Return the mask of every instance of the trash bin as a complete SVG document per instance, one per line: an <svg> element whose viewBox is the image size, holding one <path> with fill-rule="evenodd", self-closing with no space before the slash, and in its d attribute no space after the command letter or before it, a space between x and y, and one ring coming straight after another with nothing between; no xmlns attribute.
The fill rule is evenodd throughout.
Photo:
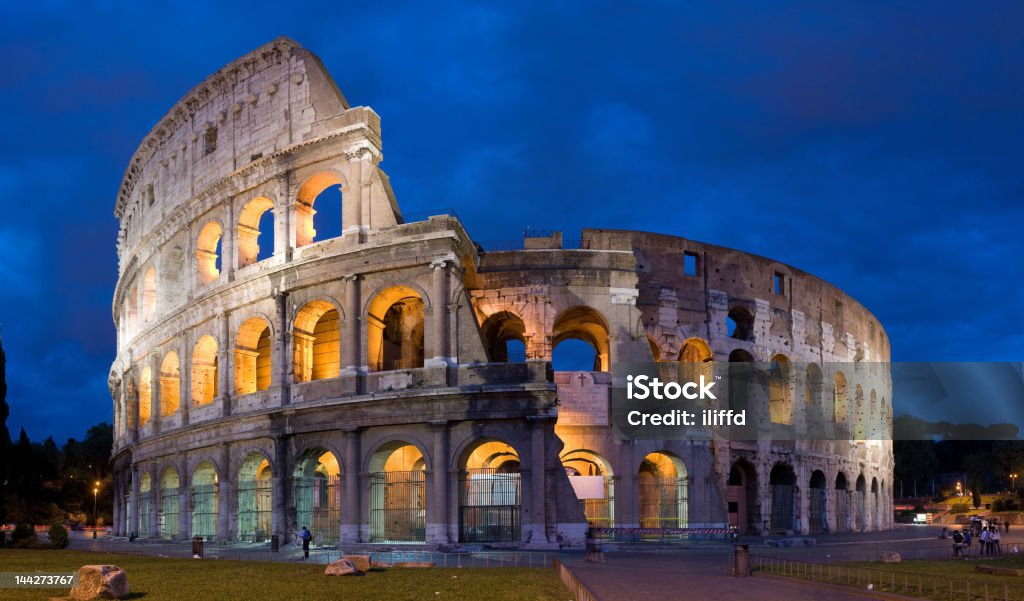
<svg viewBox="0 0 1024 601"><path fill-rule="evenodd" d="M202 558L204 551L204 540L202 536L193 536L192 539L192 553L193 557L197 557Z"/></svg>
<svg viewBox="0 0 1024 601"><path fill-rule="evenodd" d="M749 552L749 548L747 544L736 544L734 547L732 575L740 577L750 576Z"/></svg>
<svg viewBox="0 0 1024 601"><path fill-rule="evenodd" d="M276 534L271 536L271 552L278 552L280 544L279 543L279 538Z"/></svg>

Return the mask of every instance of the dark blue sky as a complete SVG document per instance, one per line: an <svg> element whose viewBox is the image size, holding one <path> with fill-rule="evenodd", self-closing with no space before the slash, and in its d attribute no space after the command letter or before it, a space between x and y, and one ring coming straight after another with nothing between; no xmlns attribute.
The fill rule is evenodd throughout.
<svg viewBox="0 0 1024 601"><path fill-rule="evenodd" d="M665 232L767 255L819 275L844 289L876 313L891 336L894 360L1021 360L1024 342L1022 277L1024 273L1024 3L830 3L769 9L762 3L680 7L675 3L508 3L509 8L457 3L389 3L386 8L336 1L306 7L280 2L155 7L155 3L16 3L0 7L2 143L0 157L0 320L8 361L12 431L24 425L33 439L80 437L89 425L112 417L106 378L115 350L110 305L116 275L114 199L125 164L144 134L184 93L222 65L279 35L289 35L321 57L352 105L371 105L383 118L386 168L405 212L454 206L477 240L516 239L524 227L564 229L571 239L581 227L618 227Z"/></svg>

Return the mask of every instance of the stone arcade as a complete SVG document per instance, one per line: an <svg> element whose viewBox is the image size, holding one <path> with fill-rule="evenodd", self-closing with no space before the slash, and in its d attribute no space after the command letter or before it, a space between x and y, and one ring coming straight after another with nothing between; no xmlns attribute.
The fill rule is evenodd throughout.
<svg viewBox="0 0 1024 601"><path fill-rule="evenodd" d="M816 419L854 425L865 413L891 416L887 337L875 317L843 292L808 274L769 259L678 237L629 231L585 230L579 241L563 242L558 231L489 251L476 244L453 214L403 215L383 170L380 118L368 107L350 107L316 56L284 37L233 61L184 96L143 140L129 162L117 199L119 274L113 305L119 350L109 376L115 415L116 534L177 539L200 536L219 541L291 540L306 525L321 543L486 543L533 548L581 544L586 527L737 527L746 532L815 532L883 529L891 526L892 447L886 440L622 441L611 435L608 408L612 366L618 362L669 361L696 377L714 362L758 362L770 365L771 395L744 400L755 419L800 434ZM552 350L569 339L583 340L595 350L593 371L551 372ZM340 204L340 224L321 223L331 203ZM715 388L721 408L738 392Z"/></svg>

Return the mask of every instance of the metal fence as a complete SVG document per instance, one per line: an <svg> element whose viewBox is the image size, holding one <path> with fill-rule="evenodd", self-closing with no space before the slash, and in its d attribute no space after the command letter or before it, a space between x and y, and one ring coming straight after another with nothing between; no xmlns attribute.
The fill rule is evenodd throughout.
<svg viewBox="0 0 1024 601"><path fill-rule="evenodd" d="M515 542L520 540L520 516L521 478L518 472L505 472L494 469L468 469L461 474L459 483L460 499L459 539L463 542L475 543L492 542Z"/></svg>
<svg viewBox="0 0 1024 601"><path fill-rule="evenodd" d="M422 470L403 472L377 472L370 475L370 530L371 542L425 542L425 475Z"/></svg>
<svg viewBox="0 0 1024 601"><path fill-rule="evenodd" d="M894 569L869 567L860 565L826 564L773 557L750 555L750 563L752 571L774 576L802 579L831 585L846 586L939 601L1020 601L1024 598L1016 591L1012 597L1009 585L1004 583L973 582L969 580L922 574Z"/></svg>

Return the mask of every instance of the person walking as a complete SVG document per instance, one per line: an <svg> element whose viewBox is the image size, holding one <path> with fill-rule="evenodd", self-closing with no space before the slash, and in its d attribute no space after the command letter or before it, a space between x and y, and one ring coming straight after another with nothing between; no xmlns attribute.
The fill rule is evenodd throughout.
<svg viewBox="0 0 1024 601"><path fill-rule="evenodd" d="M964 536L961 530L955 530L952 536L953 544L953 557L956 558L960 557L963 547L964 540Z"/></svg>
<svg viewBox="0 0 1024 601"><path fill-rule="evenodd" d="M300 534L300 537L302 541L302 546L304 557L304 559L308 559L309 555L310 542L312 538L311 533L308 528L304 526Z"/></svg>

